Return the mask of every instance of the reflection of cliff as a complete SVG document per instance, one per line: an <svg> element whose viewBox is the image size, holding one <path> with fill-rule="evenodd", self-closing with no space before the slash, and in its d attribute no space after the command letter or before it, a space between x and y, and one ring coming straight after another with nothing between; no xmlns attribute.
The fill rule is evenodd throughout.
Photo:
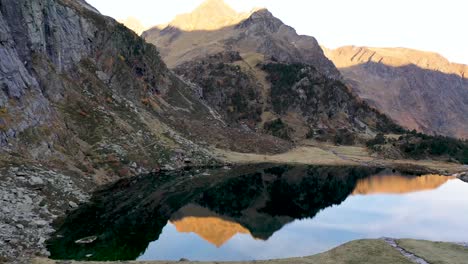
<svg viewBox="0 0 468 264"><path fill-rule="evenodd" d="M417 177L415 176L411 177L399 175L376 175L368 178L360 179L357 184L353 192L354 195L361 194L365 194L390 193L397 194L414 192L435 189L441 186L449 180L455 177L451 177L438 175L425 175Z"/></svg>

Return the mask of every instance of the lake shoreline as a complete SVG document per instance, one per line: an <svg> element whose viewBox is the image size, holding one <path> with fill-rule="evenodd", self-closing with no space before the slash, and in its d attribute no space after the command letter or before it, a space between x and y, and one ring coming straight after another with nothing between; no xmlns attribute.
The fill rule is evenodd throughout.
<svg viewBox="0 0 468 264"><path fill-rule="evenodd" d="M231 262L217 261L192 261L185 259L178 261L123 261L101 262L66 261L54 260L42 258L36 258L31 260L31 264L59 264L63 263L74 264L96 264L100 263L117 264L121 264L125 263L132 264L170 264L174 263L201 264L249 264L253 263L274 264L278 264L289 263L293 264L306 263L358 263L408 264L415 263L413 258L401 253L398 249L402 249L406 252L429 263L432 261L446 261L444 263L462 264L463 259L468 259L468 247L454 243L425 241L426 240L414 240L404 239L402 240L390 239L396 243L398 248L396 248L386 241L389 238L381 239L369 239L357 240L346 243L328 251L310 256L294 258L252 261ZM432 252L439 252L442 251L446 254L435 256Z"/></svg>
<svg viewBox="0 0 468 264"><path fill-rule="evenodd" d="M42 256L47 257L49 253L46 249L45 242L55 230L52 224L56 219L73 210L80 204L88 201L94 188L91 176L84 180L71 171L39 165L12 165L1 168L1 192L3 196L0 200L0 207L3 214L0 220L0 261L27 260L34 256ZM242 159L230 153L224 153L224 159L219 165L235 166L245 164L260 164L264 163L345 166L383 167L388 167L403 171L424 173L438 173L442 175L454 175L462 180L468 182L468 170L457 164L436 164L427 167L427 163L419 161L407 161L397 162L393 161L379 162L382 160L363 161L363 157L358 155L345 153L348 149L337 149L329 151L341 158L325 161L310 162L310 160L293 160L298 154L291 155L287 158L280 158L276 155L268 158L258 156L247 161L253 154L243 154ZM341 157L346 156L347 160ZM314 149L307 150L313 152Z"/></svg>

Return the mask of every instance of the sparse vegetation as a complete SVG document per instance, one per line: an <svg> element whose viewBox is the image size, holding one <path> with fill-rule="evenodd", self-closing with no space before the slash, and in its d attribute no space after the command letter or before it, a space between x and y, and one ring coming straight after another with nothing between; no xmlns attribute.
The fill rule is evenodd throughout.
<svg viewBox="0 0 468 264"><path fill-rule="evenodd" d="M290 64L272 63L262 65L262 69L269 74L268 79L272 85L271 90L272 104L273 108L276 112L281 114L286 112L290 106L295 105L296 100L298 100L297 93L291 88L294 84L302 79L306 75L299 73L304 66L305 65L299 64Z"/></svg>
<svg viewBox="0 0 468 264"><path fill-rule="evenodd" d="M413 130L414 131L408 131L397 139L386 138L384 134L382 133L377 134L375 138L367 143L367 146L371 149L378 152L382 150L382 146L386 145L390 145L398 150L409 158L418 159L430 157L446 158L451 161L455 160L464 164L468 164L468 141L442 136L431 136L417 132Z"/></svg>
<svg viewBox="0 0 468 264"><path fill-rule="evenodd" d="M267 79L272 83L271 91L272 105L276 113L283 114L290 110L295 111L300 110L308 119L308 123L313 126L327 120L325 123L332 129L328 132L335 130L337 134L333 133L331 140L336 135L334 141L340 144L354 144L355 139L350 135L359 131L352 132L355 128L362 129L362 124L355 121L356 119L363 120L370 128L380 132L389 133L398 133L402 131L401 127L357 97L351 91L343 82L329 78L319 72L313 66L302 64L267 63L261 66L268 75ZM313 130L307 137L314 137Z"/></svg>
<svg viewBox="0 0 468 264"><path fill-rule="evenodd" d="M291 138L292 129L285 123L283 122L281 118L268 122L267 121L264 125L264 130L268 133L272 135L286 140L290 140Z"/></svg>
<svg viewBox="0 0 468 264"><path fill-rule="evenodd" d="M203 89L203 98L230 122L241 122L246 124L253 128L258 121L259 123L262 110L262 104L259 93L260 89L254 79L249 75L241 70L240 66L231 63L241 59L238 53L219 53L203 59L186 63L176 68L176 73L184 76L188 79L197 84Z"/></svg>
<svg viewBox="0 0 468 264"><path fill-rule="evenodd" d="M8 109L5 107L0 107L0 117L7 114L8 113Z"/></svg>
<svg viewBox="0 0 468 264"><path fill-rule="evenodd" d="M386 139L384 134L383 133L379 133L375 136L376 137L368 142L367 141L367 146L372 148L373 146L385 144L386 143Z"/></svg>
<svg viewBox="0 0 468 264"><path fill-rule="evenodd" d="M335 135L335 139L334 140L336 144L343 145L354 145L356 142L356 134L351 131L347 129L339 129Z"/></svg>
<svg viewBox="0 0 468 264"><path fill-rule="evenodd" d="M410 157L439 156L443 156L451 158L468 165L468 141L442 136L430 136L413 131L399 138L398 143L400 149Z"/></svg>

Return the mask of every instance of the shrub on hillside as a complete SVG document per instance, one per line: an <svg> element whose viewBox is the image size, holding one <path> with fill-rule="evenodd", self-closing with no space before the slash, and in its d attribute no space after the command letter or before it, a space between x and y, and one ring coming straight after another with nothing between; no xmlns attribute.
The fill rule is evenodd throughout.
<svg viewBox="0 0 468 264"><path fill-rule="evenodd" d="M264 125L264 130L270 134L277 137L287 140L291 139L290 133L292 132L292 129L289 127L280 118L272 121L266 122Z"/></svg>

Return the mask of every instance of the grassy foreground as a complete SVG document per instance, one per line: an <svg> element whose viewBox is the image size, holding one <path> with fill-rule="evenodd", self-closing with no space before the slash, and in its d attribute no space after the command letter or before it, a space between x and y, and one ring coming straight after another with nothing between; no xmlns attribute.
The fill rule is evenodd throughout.
<svg viewBox="0 0 468 264"><path fill-rule="evenodd" d="M464 264L468 263L468 248L458 245L450 243L434 242L425 241L417 240L411 240L398 240L397 242L399 246L412 253L425 259L428 263L435 264L443 264L447 263L454 264Z"/></svg>
<svg viewBox="0 0 468 264"><path fill-rule="evenodd" d="M187 261L182 263L190 264L194 263L207 264L247 264L251 263L278 264L282 264L286 263L297 264L301 263L308 264L316 263L325 264L373 264L377 263L382 264L412 264L415 263L405 257L397 250L381 239L366 239L353 241L345 244L326 252L306 257L275 260L240 262L195 262ZM415 240L398 240L398 245L407 251L412 253L432 264L464 264L468 263L468 248L450 243L435 242ZM58 261L47 259L33 259L32 264L62 264L83 263L83 262L63 261ZM140 262L125 262L125 263L150 264L166 264L179 263L181 262L162 261ZM88 264L95 264L99 262L84 262Z"/></svg>

